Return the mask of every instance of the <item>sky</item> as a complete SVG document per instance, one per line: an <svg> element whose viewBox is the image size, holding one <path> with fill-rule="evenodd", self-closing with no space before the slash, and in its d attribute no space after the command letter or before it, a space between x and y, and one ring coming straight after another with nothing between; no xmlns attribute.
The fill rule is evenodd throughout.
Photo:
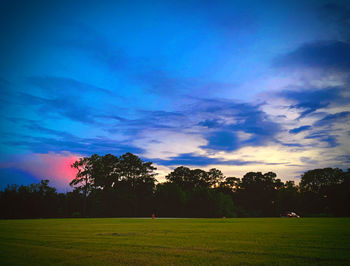
<svg viewBox="0 0 350 266"><path fill-rule="evenodd" d="M67 191L76 171L69 166L80 157L111 153L119 156L127 152L136 154L146 161L152 161L158 169L158 181L163 182L166 174L176 167L182 165L192 168L218 168L227 176L241 177L249 171L274 172L283 180L299 180L302 173L309 169L329 167L350 168L350 39L350 2L322 0L282 1L94 1L12 1L0 1L0 189L9 184L29 184L46 178L60 191Z"/></svg>

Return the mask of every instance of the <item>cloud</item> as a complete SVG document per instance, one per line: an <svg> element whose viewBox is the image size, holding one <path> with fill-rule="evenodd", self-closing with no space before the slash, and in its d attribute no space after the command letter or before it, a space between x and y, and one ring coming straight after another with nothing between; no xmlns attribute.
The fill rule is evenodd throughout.
<svg viewBox="0 0 350 266"><path fill-rule="evenodd" d="M133 119L120 118L112 119L112 115L108 118L109 122L105 121L102 128L106 134L102 136L88 137L81 132L77 135L61 130L46 126L38 121L18 118L7 118L14 123L21 126L24 131L15 133L4 130L3 134L6 139L6 145L22 147L37 153L58 152L62 150L68 150L72 152L81 154L104 153L123 153L128 151L136 153L145 157L166 159L186 152L191 153L196 152L203 153L224 150L231 151L246 146L265 145L276 140L273 138L281 129L279 125L271 120L267 114L261 110L260 106L247 103L239 103L231 100L209 99L192 99L192 104L182 106L182 111L154 111L140 110L137 117Z"/></svg>
<svg viewBox="0 0 350 266"><path fill-rule="evenodd" d="M350 98L349 96L344 96L345 88L333 87L328 88L318 89L306 89L288 90L284 90L276 94L283 98L291 103L290 108L295 108L301 111L299 119L300 118L304 117L322 108L326 108L332 105L336 105L341 106L348 105Z"/></svg>
<svg viewBox="0 0 350 266"><path fill-rule="evenodd" d="M167 166L177 166L181 165L190 166L198 166L219 165L240 165L257 164L257 162L253 161L231 160L226 160L218 158L214 158L206 156L203 156L197 155L193 153L184 153L184 154L177 155L179 156L169 158L169 160L161 160L159 159L155 161L156 163Z"/></svg>
<svg viewBox="0 0 350 266"><path fill-rule="evenodd" d="M233 131L225 130L222 130L218 131L214 131L214 132L210 134L209 139L208 137L209 144L204 147L207 148L215 150L234 150L238 148L241 144L238 139L236 135Z"/></svg>
<svg viewBox="0 0 350 266"><path fill-rule="evenodd" d="M130 144L126 141L115 140L105 137L86 138L82 137L75 137L59 138L50 136L48 137L20 134L12 135L14 134L2 134L6 140L6 144L15 147L19 147L32 151L36 153L46 153L51 151L55 152L59 152L63 150L69 150L70 152L90 155L94 153L103 154L109 153L113 153L120 154L128 152L138 153L138 154L143 152L142 147L136 147Z"/></svg>
<svg viewBox="0 0 350 266"><path fill-rule="evenodd" d="M261 95L265 101L263 109L272 119L281 125L282 129L276 136L276 140L287 149L307 150L312 148L314 155L300 155L299 160L300 167L322 167L331 166L346 167L347 161L344 155L349 154L349 146L344 136L350 131L350 118L348 114L350 107L350 97L349 93L350 83L350 45L347 40L340 41L335 40L331 41L316 41L302 45L291 52L277 57L273 62L272 69L277 76L282 76L288 82L274 88L273 92L266 93L266 96Z"/></svg>
<svg viewBox="0 0 350 266"><path fill-rule="evenodd" d="M214 99L193 99L193 103L183 110L179 120L174 120L173 129L178 129L187 130L205 139L207 143L201 146L200 149L219 150L233 150L246 145L263 145L274 140L274 136L279 132L280 126L269 119L268 115L262 111L258 105L246 103L240 103L232 100ZM169 120L171 122L171 115Z"/></svg>
<svg viewBox="0 0 350 266"><path fill-rule="evenodd" d="M305 126L303 126L289 130L289 133L296 134L297 134L304 131L308 130L312 127L308 125Z"/></svg>
<svg viewBox="0 0 350 266"><path fill-rule="evenodd" d="M348 123L350 120L350 111L343 111L345 112L334 113L336 114L331 114L327 115L315 123L315 126L321 126L330 125L336 123Z"/></svg>
<svg viewBox="0 0 350 266"><path fill-rule="evenodd" d="M76 173L76 169L70 167L72 163L73 163L81 157L80 155L73 154L69 152L63 152L59 153L36 153L21 155L14 156L11 161L7 162L2 162L0 165L0 169L14 169L10 171L22 171L26 174L39 180L42 179L49 179L51 185L61 190L68 187L71 180L75 177Z"/></svg>
<svg viewBox="0 0 350 266"><path fill-rule="evenodd" d="M317 131L311 134L306 136L305 139L315 139L318 141L324 142L328 144L327 148L328 147L335 147L339 145L338 140L337 142L336 136L330 134L332 133L328 132L321 132L323 131L317 132Z"/></svg>
<svg viewBox="0 0 350 266"><path fill-rule="evenodd" d="M273 63L273 67L284 68L296 68L303 67L323 69L338 71L348 71L350 68L350 43L338 41L330 41L326 42L322 41L318 41L320 42L308 43L303 45L290 53L281 56L276 58Z"/></svg>
<svg viewBox="0 0 350 266"><path fill-rule="evenodd" d="M301 156L300 161L309 165L315 164L314 165L318 163L318 161L316 160L312 160L311 158L307 157L302 157Z"/></svg>
<svg viewBox="0 0 350 266"><path fill-rule="evenodd" d="M214 167L221 169L226 176L233 176L242 177L246 172L253 171L266 171L264 172L272 171L277 173L279 177L285 180L294 180L300 176L300 172L308 168L309 165L302 161L300 157L307 157L316 160L315 158L322 158L322 154L318 154L319 150L315 149L309 149L302 147L288 147L275 142L267 146L248 146L242 147L234 151L218 151L212 154L208 154L205 156L218 160L216 164L214 160L212 160L213 164L202 166L206 169ZM323 161L319 161L318 165L322 165Z"/></svg>
<svg viewBox="0 0 350 266"><path fill-rule="evenodd" d="M48 164L47 157L60 161L65 150L72 154L84 155L113 153L119 155L129 151L161 164L163 174L177 164L206 167L217 165L232 174L255 170L276 170L287 175L287 167L300 171L313 163L321 167L328 163L343 166L348 163L349 145L350 59L350 45L346 35L329 41L328 26L324 28L313 18L315 5L293 4L293 9L301 11L291 13L284 3L276 5L266 15L260 12L265 4L254 5L253 9L231 3L181 3L177 2L153 7L145 12L144 6L107 5L103 18L97 21L88 8L76 15L74 4L68 14L46 7L38 9L51 11L42 17L27 13L37 22L26 26L28 19L19 19L21 12L5 17L18 26L7 27L5 36L9 36L2 47L11 47L9 55L3 61L7 75L2 74L14 84L0 78L1 149L15 153L31 152L35 155L24 158L39 168L39 162ZM349 9L339 4L324 5L324 18L338 31L349 32ZM272 15L294 18L296 13L302 16L300 22L277 27ZM304 40L311 41L275 58L270 69L266 60L278 52ZM263 97L250 98L262 90L266 92ZM136 15L143 25L138 25L130 15ZM313 41L314 36L323 36L325 40ZM289 32L282 39L278 35L282 31ZM170 8L173 13L169 18L165 11ZM22 44L12 45L18 39L23 39ZM246 99L244 103L233 99ZM41 176L32 169L33 174ZM312 34L305 36L312 29ZM88 25L76 23L80 21Z"/></svg>
<svg viewBox="0 0 350 266"><path fill-rule="evenodd" d="M49 128L43 126L43 123L40 124L39 122L34 120L28 119L15 118L11 117L10 120L15 123L20 123L22 124L24 128L28 129L33 132L47 135L52 136L53 136L65 139L69 139L73 140L78 138L74 136L74 135L68 132Z"/></svg>
<svg viewBox="0 0 350 266"><path fill-rule="evenodd" d="M204 148L216 150L224 150L229 151L244 146L264 145L274 140L274 136L281 130L280 125L272 121L266 113L260 108L261 106L248 103L240 103L228 100L202 100L197 103L195 112L202 120L197 125L208 128L207 132L204 134L208 140L208 144ZM242 133L246 135L242 139Z"/></svg>
<svg viewBox="0 0 350 266"><path fill-rule="evenodd" d="M143 150L142 156L148 158L158 158L167 160L171 158L171 157L175 157L182 153L201 152L201 146L205 145L208 142L199 134L189 133L185 132L169 130L154 130L150 129L142 132L133 142L132 141L133 145Z"/></svg>
<svg viewBox="0 0 350 266"><path fill-rule="evenodd" d="M327 26L331 25L335 27L335 28L339 33L340 37L346 40L349 40L350 34L350 9L344 5L343 5L339 3L328 3L323 6L322 7L321 12L322 16L325 20L327 22Z"/></svg>
<svg viewBox="0 0 350 266"><path fill-rule="evenodd" d="M71 78L50 76L46 76L42 77L31 77L27 79L28 84L34 88L31 93L19 93L20 98L25 104L39 107L36 110L42 114L50 114L57 115L76 121L87 123L92 123L99 124L98 116L103 116L108 108L109 107L113 106L112 100L119 101L120 97L112 92L105 89L88 84ZM106 104L102 108L96 105L94 105L92 100Z"/></svg>
<svg viewBox="0 0 350 266"><path fill-rule="evenodd" d="M282 130L276 134L275 138L277 142L289 147L312 148L321 147L326 148L344 145L339 139L346 131L350 129L348 125L350 121L348 111L350 107L348 98L342 94L346 90L342 88L306 89L286 90L276 94L283 99L280 103L283 107L277 105L275 106L267 104L269 107L265 108L273 120L280 123ZM281 114L281 109L284 113L285 117L278 117L277 114Z"/></svg>

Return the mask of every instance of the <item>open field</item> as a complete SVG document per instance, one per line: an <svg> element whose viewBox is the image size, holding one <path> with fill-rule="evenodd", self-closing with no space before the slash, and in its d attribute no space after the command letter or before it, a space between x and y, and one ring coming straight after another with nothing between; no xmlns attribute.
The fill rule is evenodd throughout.
<svg viewBox="0 0 350 266"><path fill-rule="evenodd" d="M81 264L86 265L109 264L267 264L296 264L341 265L350 264L350 219L344 218L303 218L299 219L277 218L244 218L222 219L131 219L107 218L109 219L55 219L21 220L0 220L0 265L33 264L37 265L62 264Z"/></svg>

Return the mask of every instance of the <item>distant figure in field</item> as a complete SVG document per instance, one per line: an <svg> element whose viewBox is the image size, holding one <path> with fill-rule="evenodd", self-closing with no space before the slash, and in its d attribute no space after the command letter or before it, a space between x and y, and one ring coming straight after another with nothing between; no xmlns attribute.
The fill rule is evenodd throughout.
<svg viewBox="0 0 350 266"><path fill-rule="evenodd" d="M155 219L155 214L153 212L152 217L152 219Z"/></svg>

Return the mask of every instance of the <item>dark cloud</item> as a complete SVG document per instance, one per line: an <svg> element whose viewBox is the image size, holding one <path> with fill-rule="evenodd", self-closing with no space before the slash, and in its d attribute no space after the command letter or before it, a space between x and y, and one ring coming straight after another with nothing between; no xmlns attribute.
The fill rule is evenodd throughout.
<svg viewBox="0 0 350 266"><path fill-rule="evenodd" d="M331 132L324 131L321 131L310 134L304 138L308 139L316 139L320 141L325 142L328 144L328 147L335 147L339 145L338 141L337 140L336 136L332 135Z"/></svg>
<svg viewBox="0 0 350 266"><path fill-rule="evenodd" d="M346 40L350 40L350 9L344 5L342 5L346 3L345 1L343 4L339 3L333 3L328 3L323 6L322 7L321 13L322 17L326 22L326 23L334 25L335 27L338 31L340 35L340 37L344 38Z"/></svg>
<svg viewBox="0 0 350 266"><path fill-rule="evenodd" d="M308 130L312 127L308 125L305 126L303 126L289 130L289 133L293 134L297 134L304 131Z"/></svg>
<svg viewBox="0 0 350 266"><path fill-rule="evenodd" d="M344 112L340 112L335 114L331 114L327 115L323 118L316 122L315 123L314 125L316 126L320 126L331 125L335 123L346 123L344 124L350 123L350 111L346 111Z"/></svg>
<svg viewBox="0 0 350 266"><path fill-rule="evenodd" d="M94 104L97 101L105 102L106 99L115 101L122 100L119 96L112 92L103 88L97 87L74 79L63 77L46 76L42 77L29 77L27 80L28 84L32 86L33 90L29 93L17 92L17 104L24 104L27 106L32 106L42 116L48 115L55 116L60 116L72 120L90 124L101 125L99 117L110 116L113 114L106 113L106 110L112 109L112 105L109 101L107 105L101 106ZM116 106L113 110L119 110Z"/></svg>
<svg viewBox="0 0 350 266"><path fill-rule="evenodd" d="M158 130L171 130L180 131L192 126L193 125L185 112L173 112L158 110L159 111L141 110L137 110L137 117L133 119L116 119L117 123L112 124L105 128L109 133L117 133L115 132L123 133L130 136L137 136L139 132L157 129Z"/></svg>
<svg viewBox="0 0 350 266"><path fill-rule="evenodd" d="M99 136L92 138L88 138L80 136L76 136L65 131L51 129L40 124L39 121L17 118L9 118L15 123L20 123L25 131L23 133L19 132L10 132L2 130L0 132L2 137L0 144L17 148L22 148L26 150L29 150L35 153L42 153L68 151L74 153L90 155L94 153L102 154L111 153L120 154L128 152L138 153L139 154L143 152L142 148L138 148L131 145L126 141L120 141L111 139L107 137Z"/></svg>
<svg viewBox="0 0 350 266"><path fill-rule="evenodd" d="M301 162L309 164L317 164L318 162L318 161L308 157L301 157L300 160Z"/></svg>
<svg viewBox="0 0 350 266"><path fill-rule="evenodd" d="M154 162L162 165L169 166L181 165L190 166L190 165L203 166L218 164L221 165L245 165L257 163L258 162L252 161L230 160L224 160L216 158L212 158L203 156L199 156L191 153L185 153L187 154L182 154L178 156L170 158L170 160L162 160L160 159L154 160Z"/></svg>
<svg viewBox="0 0 350 266"><path fill-rule="evenodd" d="M340 71L350 71L350 43L338 41L329 41L327 42L321 41L317 42L305 44L294 51L276 58L273 62L273 67L284 68L295 68L306 67Z"/></svg>
<svg viewBox="0 0 350 266"><path fill-rule="evenodd" d="M179 155L175 157L171 157L169 160L165 160L159 159L153 160L155 163L167 166L174 166L179 165L190 166L194 165L198 166L219 165L243 166L246 165L255 164L278 165L282 163L269 163L254 161L232 160L227 160L216 158L212 158L204 156L200 156L192 153L185 153Z"/></svg>
<svg viewBox="0 0 350 266"><path fill-rule="evenodd" d="M187 106L181 111L173 112L160 110L154 111L140 110L136 119L128 119L111 114L87 113L78 120L96 126L95 119L100 118L105 121L103 128L106 132L122 134L131 139L137 139L142 132L148 132L155 129L160 130L179 132L186 130L199 135L208 140L208 145L201 148L212 150L219 150L232 151L245 146L264 145L275 140L274 136L281 131L281 126L273 121L261 110L259 105L254 105L226 100L210 99L196 99L192 105ZM60 151L65 150L77 153L90 154L96 152L101 153L130 151L141 154L143 150L129 142L105 137L87 138L75 136L64 131L49 128L35 120L31 120L8 118L14 122L21 125L23 129L30 130L31 135L8 134L7 145L22 147L37 152ZM46 112L55 112L73 120L71 116L79 114L78 110L74 110L71 104L68 109L64 106L59 110L53 109L58 107L49 100L51 109ZM36 105L48 107L48 100L34 96L28 96L35 99ZM239 139L241 133L248 133L249 137L245 139Z"/></svg>
<svg viewBox="0 0 350 266"><path fill-rule="evenodd" d="M335 103L339 105L344 105L349 102L349 98L344 96L343 96L342 92L346 90L345 88L333 87L329 87L331 88L317 89L293 90L284 90L278 93L278 97L279 96L288 100L290 100L295 103L289 107L303 110L300 116L300 118L304 117L309 114L314 112L321 108L327 108L331 103Z"/></svg>
<svg viewBox="0 0 350 266"><path fill-rule="evenodd" d="M17 117L11 116L2 116L1 118L6 121L14 124L21 125L23 130L27 129L31 131L36 134L45 134L57 137L68 138L75 138L74 135L73 135L68 132L51 129L44 126L44 122L31 119ZM3 133L8 135L11 133Z"/></svg>
<svg viewBox="0 0 350 266"><path fill-rule="evenodd" d="M239 148L242 144L239 140L234 131L229 131L219 130L221 131L216 131L210 135L208 139L209 143L209 144L204 147L206 148L216 150L224 150L229 151L234 150Z"/></svg>
<svg viewBox="0 0 350 266"><path fill-rule="evenodd" d="M306 146L299 143L289 143L278 141L276 142L279 143L283 145L283 146L292 147L303 147Z"/></svg>
<svg viewBox="0 0 350 266"><path fill-rule="evenodd" d="M21 93L19 100L24 103L28 106L32 106L41 117L52 118L57 118L61 117L63 118L67 118L71 120L89 124L93 124L97 123L94 116L94 110L88 106L84 105L80 101L75 99L68 95L60 97L46 98L25 93Z"/></svg>
<svg viewBox="0 0 350 266"><path fill-rule="evenodd" d="M350 155L339 155L341 156L337 156L335 159L335 160L344 165L349 165L350 163Z"/></svg>
<svg viewBox="0 0 350 266"><path fill-rule="evenodd" d="M74 153L90 155L95 153L102 154L112 153L117 154L122 154L127 152L138 153L142 153L143 149L131 146L126 142L112 140L108 138L103 137L89 138L81 138L77 137L65 138L39 137L32 136L26 135L17 135L14 139L9 136L5 136L7 137L6 145L11 145L19 148L19 147L30 150L35 153L46 153L51 151L54 152L68 151Z"/></svg>
<svg viewBox="0 0 350 266"><path fill-rule="evenodd" d="M209 100L202 100L197 105L197 111L203 119L198 125L205 127L209 129L205 135L209 143L205 148L216 150L222 150L231 151L247 145L251 146L268 144L267 143L274 140L274 136L281 131L281 126L270 119L266 113L261 110L259 105L254 105L246 103L239 103L232 101L217 100L211 99ZM251 135L248 139L242 140L237 135L242 132L247 133Z"/></svg>
<svg viewBox="0 0 350 266"><path fill-rule="evenodd" d="M210 120L205 120L198 123L198 125L209 128L215 128L219 126L224 122L222 121L220 121L212 119Z"/></svg>
<svg viewBox="0 0 350 266"><path fill-rule="evenodd" d="M24 124L24 127L34 132L35 132L35 134L41 133L66 139L75 139L76 137L68 132L50 129L40 125L37 121L28 121L28 122Z"/></svg>

